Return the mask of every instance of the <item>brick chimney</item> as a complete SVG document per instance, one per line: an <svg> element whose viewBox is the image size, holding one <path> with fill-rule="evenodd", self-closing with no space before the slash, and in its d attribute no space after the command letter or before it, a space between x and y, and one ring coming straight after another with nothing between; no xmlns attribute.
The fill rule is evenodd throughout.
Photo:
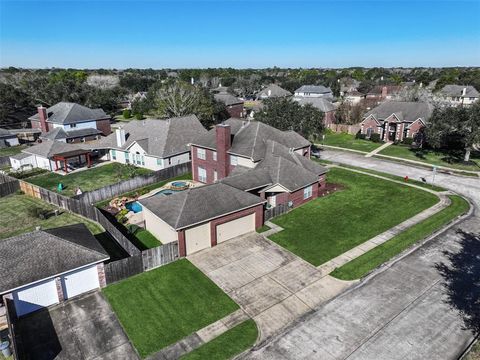
<svg viewBox="0 0 480 360"><path fill-rule="evenodd" d="M37 109L39 117L40 124L40 128L42 132L48 132L49 130L47 121L48 119L47 110L45 107L41 106L40 105Z"/></svg>
<svg viewBox="0 0 480 360"><path fill-rule="evenodd" d="M384 87L383 85L381 95L382 98L386 98L388 93L388 89L385 85Z"/></svg>
<svg viewBox="0 0 480 360"><path fill-rule="evenodd" d="M218 181L219 180L228 176L230 168L230 162L229 155L227 152L231 146L231 130L230 125L222 124L218 124L216 127L216 137L217 159L218 166L217 170Z"/></svg>

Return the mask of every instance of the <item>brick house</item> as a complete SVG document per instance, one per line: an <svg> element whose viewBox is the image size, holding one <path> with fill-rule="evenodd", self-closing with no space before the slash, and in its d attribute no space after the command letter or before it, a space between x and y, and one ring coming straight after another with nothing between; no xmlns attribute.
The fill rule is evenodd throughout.
<svg viewBox="0 0 480 360"><path fill-rule="evenodd" d="M225 104L228 114L232 117L240 118L245 116L244 107L244 101L232 95L225 91L214 94L214 99L224 104Z"/></svg>
<svg viewBox="0 0 480 360"><path fill-rule="evenodd" d="M405 86L397 85L380 85L373 87L365 96L366 100L367 99L377 100L378 102L386 100L390 100L401 91L404 87Z"/></svg>
<svg viewBox="0 0 480 360"><path fill-rule="evenodd" d="M254 231L263 225L263 214L265 200L259 197L225 184L217 183L193 188L165 197L153 196L139 201L142 206L146 229L166 243L178 241L179 245L179 256L186 256L203 249L215 246L220 243L235 237Z"/></svg>
<svg viewBox="0 0 480 360"><path fill-rule="evenodd" d="M281 131L263 123L254 121L249 122L238 119L229 119L223 124L219 124L205 135L194 140L191 147L192 167L193 180L209 184L220 181L223 183L258 196L268 201L269 206L285 204L294 207L317 197L319 188L324 187L326 169L310 160L310 149L311 143L298 134L292 131Z"/></svg>
<svg viewBox="0 0 480 360"><path fill-rule="evenodd" d="M327 128L330 124L334 124L336 119L335 118L336 108L334 104L326 99L321 97L294 97L293 100L298 102L299 104L304 105L309 104L316 108L324 113L324 117L323 122Z"/></svg>
<svg viewBox="0 0 480 360"><path fill-rule="evenodd" d="M74 103L64 102L60 102L48 108L41 106L37 108L37 113L29 118L33 129L38 129L42 131L41 137L65 142L84 142L98 139L99 135L107 136L111 133L110 118L102 109L93 109Z"/></svg>
<svg viewBox="0 0 480 360"><path fill-rule="evenodd" d="M2 298L2 306L8 300L13 302L18 317L46 307L54 305L81 294L106 286L103 263L108 260L109 256L84 224L76 224L47 230L40 230L8 238L0 242L0 250L2 254L2 276L0 280L0 294Z"/></svg>
<svg viewBox="0 0 480 360"><path fill-rule="evenodd" d="M360 123L361 129L361 133L365 134L366 138L370 138L372 134L379 134L382 141L402 141L406 138L414 138L426 125L432 113L433 109L430 104L421 102L411 102L387 101L374 108L365 114L363 121Z"/></svg>
<svg viewBox="0 0 480 360"><path fill-rule="evenodd" d="M473 86L463 85L445 85L439 92L439 94L449 101L454 105L457 105L468 106L479 100L479 93Z"/></svg>

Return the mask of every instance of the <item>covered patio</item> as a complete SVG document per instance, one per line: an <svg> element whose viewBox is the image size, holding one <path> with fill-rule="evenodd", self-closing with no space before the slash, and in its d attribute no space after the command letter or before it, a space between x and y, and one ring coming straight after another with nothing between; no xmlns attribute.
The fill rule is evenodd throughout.
<svg viewBox="0 0 480 360"><path fill-rule="evenodd" d="M55 171L63 170L66 173L68 173L69 167L72 162L68 160L78 158L78 164L86 163L88 168L92 167L91 166L91 151L83 149L74 150L58 153L52 156L55 163ZM82 163L82 156L84 160ZM63 166L62 164L63 161Z"/></svg>

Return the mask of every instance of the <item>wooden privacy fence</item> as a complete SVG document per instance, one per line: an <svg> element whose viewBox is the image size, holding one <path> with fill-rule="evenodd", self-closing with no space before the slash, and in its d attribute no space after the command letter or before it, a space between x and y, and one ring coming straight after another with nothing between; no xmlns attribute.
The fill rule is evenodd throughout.
<svg viewBox="0 0 480 360"><path fill-rule="evenodd" d="M148 175L140 176L101 188L96 190L86 192L80 195L73 197L83 202L89 204L94 204L101 201L112 198L118 195L135 190L142 187L158 182L172 178L189 173L191 170L191 162L179 164L168 168L157 171Z"/></svg>
<svg viewBox="0 0 480 360"><path fill-rule="evenodd" d="M326 127L335 132L341 132L350 134L354 135L358 133L362 127L358 124L353 125L341 124L328 124Z"/></svg>
<svg viewBox="0 0 480 360"><path fill-rule="evenodd" d="M278 206L268 209L264 210L264 221L268 221L270 219L285 213L289 211L290 210L290 206L289 208L288 204L279 204Z"/></svg>
<svg viewBox="0 0 480 360"><path fill-rule="evenodd" d="M20 189L20 185L18 180L9 176L2 174L0 174L0 197L3 197L11 194L15 192Z"/></svg>

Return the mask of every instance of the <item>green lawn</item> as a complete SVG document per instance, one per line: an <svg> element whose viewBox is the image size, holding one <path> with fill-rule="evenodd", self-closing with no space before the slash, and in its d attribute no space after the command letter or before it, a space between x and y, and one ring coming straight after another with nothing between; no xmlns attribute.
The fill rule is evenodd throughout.
<svg viewBox="0 0 480 360"><path fill-rule="evenodd" d="M175 262L130 278L102 289L105 295L118 317L131 341L143 358L159 350L228 315L238 309L238 305L229 298L226 294L185 258Z"/></svg>
<svg viewBox="0 0 480 360"><path fill-rule="evenodd" d="M211 360L225 360L230 359L253 346L257 338L258 334L257 328L253 320L249 319L224 333L206 344L184 356L180 358L183 360L202 360L206 359Z"/></svg>
<svg viewBox="0 0 480 360"><path fill-rule="evenodd" d="M151 170L140 168L136 168L131 165L129 166L118 163L112 163L95 167L87 170L65 175L64 176L50 172L47 174L29 178L28 182L53 191L57 191L57 187L60 182L64 185L65 189L61 193L67 196L73 196L76 187L80 187L83 192L90 191L125 180L129 179L136 176L148 174Z"/></svg>
<svg viewBox="0 0 480 360"><path fill-rule="evenodd" d="M367 152L371 152L383 144L380 143L375 143L369 140L360 139L356 139L354 135L352 135L345 133L329 133L325 135L325 139L319 143L321 144L340 147L362 151Z"/></svg>
<svg viewBox="0 0 480 360"><path fill-rule="evenodd" d="M152 234L147 230L143 229L137 231L133 234L137 241L134 242L134 245L141 250L144 250L156 247L162 245L162 243Z"/></svg>
<svg viewBox="0 0 480 360"><path fill-rule="evenodd" d="M408 146L402 145L390 145L379 153L381 155L385 155L397 157L404 159L419 161L432 165L448 167L455 169L476 171L480 171L480 153L474 151L472 154L470 163L463 163L464 154L463 151L438 151L427 149L412 149Z"/></svg>
<svg viewBox="0 0 480 360"><path fill-rule="evenodd" d="M313 200L271 221L285 229L269 238L312 264L317 266L343 253L402 222L438 202L438 197L430 193L366 175L356 173L345 169L331 168L327 175L327 182L342 184L345 188L330 195Z"/></svg>
<svg viewBox="0 0 480 360"><path fill-rule="evenodd" d="M20 145L18 146L14 146L10 147L0 148L0 157L7 156L11 156L19 153L28 146L24 145Z"/></svg>
<svg viewBox="0 0 480 360"><path fill-rule="evenodd" d="M468 211L469 207L469 203L459 196L449 196L452 202L450 206L420 223L415 225L383 244L371 250L357 258L334 270L331 275L344 280L352 280L360 278L364 276L374 269L403 251L415 243L423 239L442 227L456 217Z"/></svg>

